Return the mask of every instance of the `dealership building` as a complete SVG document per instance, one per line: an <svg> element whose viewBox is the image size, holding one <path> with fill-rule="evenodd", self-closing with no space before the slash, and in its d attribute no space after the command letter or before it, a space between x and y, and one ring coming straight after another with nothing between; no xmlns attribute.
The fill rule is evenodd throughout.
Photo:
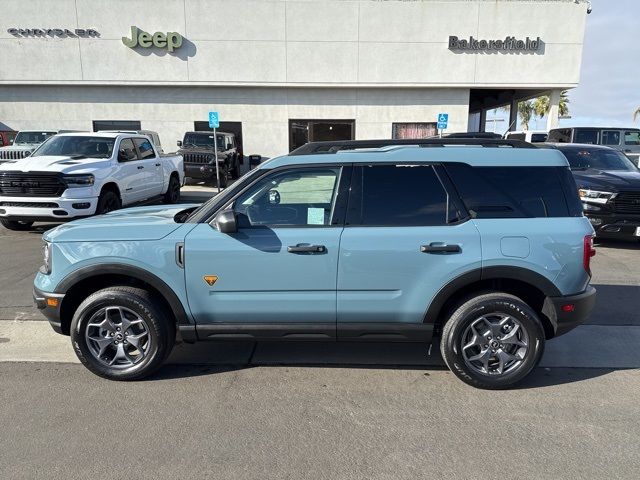
<svg viewBox="0 0 640 480"><path fill-rule="evenodd" d="M76 130L141 129L158 131L165 151L173 151L186 130L208 130L208 111L219 111L221 130L234 132L241 140L244 154L259 154L266 158L285 153L309 140L425 137L436 133L437 114L448 113L447 132L482 131L489 110L547 93L551 101L550 127L555 126L560 92L578 85L588 2L580 0L85 0L3 0L0 34L0 127L11 129ZM512 108L511 125L513 130L516 108ZM497 129L507 130L506 121Z"/></svg>

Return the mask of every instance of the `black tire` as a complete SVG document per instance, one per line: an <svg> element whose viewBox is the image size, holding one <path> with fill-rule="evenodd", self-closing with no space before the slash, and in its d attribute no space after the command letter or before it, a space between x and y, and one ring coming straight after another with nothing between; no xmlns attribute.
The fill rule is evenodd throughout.
<svg viewBox="0 0 640 480"><path fill-rule="evenodd" d="M163 203L168 204L175 204L179 202L180 198L180 190L181 188L179 179L177 174L172 174L170 178L168 187L167 191L164 195L163 199Z"/></svg>
<svg viewBox="0 0 640 480"><path fill-rule="evenodd" d="M229 181L229 168L227 164L222 165L224 166L219 167L219 171L220 183L221 184L217 185L217 178L214 178L213 181L219 188L226 188L228 185Z"/></svg>
<svg viewBox="0 0 640 480"><path fill-rule="evenodd" d="M173 347L175 339L175 327L173 322L165 315L152 295L144 289L122 286L114 286L95 292L83 301L75 312L71 323L70 334L73 347L77 356L84 366L97 375L112 380L137 380L145 377L155 372L169 355ZM148 332L149 343L148 350L139 362L127 367L111 367L96 358L92 352L85 335L87 325L93 316L106 307L123 307L134 313L142 319Z"/></svg>
<svg viewBox="0 0 640 480"><path fill-rule="evenodd" d="M116 210L120 209L122 205L120 197L112 190L103 190L100 195L97 206L96 210L96 214L105 214L110 212Z"/></svg>
<svg viewBox="0 0 640 480"><path fill-rule="evenodd" d="M6 228L10 230L19 231L25 231L31 229L34 222L28 221L20 221L5 219L0 219L0 223Z"/></svg>
<svg viewBox="0 0 640 480"><path fill-rule="evenodd" d="M543 355L545 339L543 327L536 313L524 302L515 296L504 293L495 292L477 295L473 297L469 297L455 307L452 315L444 327L441 342L441 350L442 356L449 369L464 382L476 388L489 389L505 389L513 386L525 378L538 364ZM528 340L528 346L519 363L514 363L511 370L507 369L502 373L487 373L478 371L469 364L463 354L463 346L467 340L464 337L470 326L483 316L499 315L510 316L519 323ZM492 345L483 345L478 347L480 353L487 352L490 357L495 350L491 350ZM500 352L502 345L496 345L497 351ZM495 356L493 356L494 362L491 367L495 366ZM497 339L506 337L499 335ZM488 346L489 350L482 350ZM491 336L485 338L491 340ZM481 344L485 341L483 337Z"/></svg>

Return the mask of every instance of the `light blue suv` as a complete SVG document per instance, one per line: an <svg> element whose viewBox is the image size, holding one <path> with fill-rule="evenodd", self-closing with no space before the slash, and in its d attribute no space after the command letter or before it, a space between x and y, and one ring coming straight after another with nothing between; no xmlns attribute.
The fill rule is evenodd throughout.
<svg viewBox="0 0 640 480"><path fill-rule="evenodd" d="M156 370L168 356L177 338L186 342L209 340L269 340L430 342L437 338L446 364L461 380L480 388L505 388L523 379L539 363L545 342L584 322L595 304L595 290L589 284L593 229L585 216L565 157L558 150L540 149L519 141L437 140L367 149L384 143L350 142L304 146L301 151L265 162L202 206L155 206L129 209L62 225L44 234L44 263L35 279L34 299L57 332L69 335L79 359L94 373L112 379L139 379Z"/></svg>

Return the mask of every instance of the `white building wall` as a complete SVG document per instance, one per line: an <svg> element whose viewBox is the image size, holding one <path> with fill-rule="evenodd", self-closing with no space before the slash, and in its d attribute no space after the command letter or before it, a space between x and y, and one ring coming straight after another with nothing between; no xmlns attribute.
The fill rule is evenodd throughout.
<svg viewBox="0 0 640 480"><path fill-rule="evenodd" d="M445 111L450 114L450 131L466 131L469 90L460 88L451 89L297 88L143 87L43 86L5 86L0 89L0 119L11 119L11 127L15 129L67 129L92 130L92 120L139 120L143 129L156 130L160 135L165 151L174 151L176 141L182 138L185 131L193 130L195 121L206 121L210 110L219 110L221 121L242 121L245 154L259 154L270 157L288 152L289 140L288 119L355 119L356 139L391 138L393 122L436 122L437 114Z"/></svg>

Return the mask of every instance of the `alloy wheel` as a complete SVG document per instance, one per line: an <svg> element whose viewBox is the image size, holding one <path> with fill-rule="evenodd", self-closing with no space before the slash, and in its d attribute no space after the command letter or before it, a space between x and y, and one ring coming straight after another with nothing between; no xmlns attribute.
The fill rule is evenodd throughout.
<svg viewBox="0 0 640 480"><path fill-rule="evenodd" d="M151 338L147 324L138 314L128 308L116 306L108 306L95 312L88 322L85 331L85 339L90 352L100 363L111 368L122 369L128 368L143 361L151 347Z"/></svg>
<svg viewBox="0 0 640 480"><path fill-rule="evenodd" d="M465 363L476 372L485 375L502 375L514 372L522 365L529 350L529 337L521 322L512 316L500 313L495 313L482 316L474 321L465 329L461 342L462 353Z"/></svg>

